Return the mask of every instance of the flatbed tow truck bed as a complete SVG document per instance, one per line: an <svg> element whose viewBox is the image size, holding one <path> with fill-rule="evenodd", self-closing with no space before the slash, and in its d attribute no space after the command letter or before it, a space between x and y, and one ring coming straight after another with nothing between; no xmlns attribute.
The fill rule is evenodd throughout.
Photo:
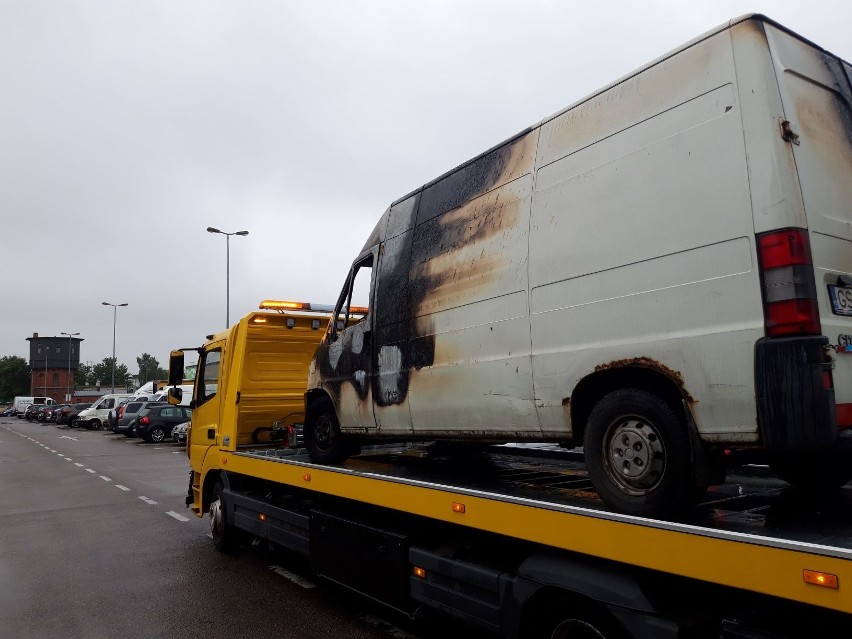
<svg viewBox="0 0 852 639"><path fill-rule="evenodd" d="M232 476L248 476L330 499L360 507L444 522L551 550L561 551L719 586L721 591L742 592L839 613L834 618L845 622L852 608L852 489L848 486L829 498L798 492L754 466L732 470L727 483L710 489L703 504L679 521L660 521L610 512L592 489L579 455L570 451L504 447L491 447L483 452L455 456L434 452L434 447L409 445L368 447L339 467L314 465L300 449L250 447L231 452L220 450L222 469ZM239 527L264 539L309 553L309 520L276 522L275 508L253 498L250 491L231 500L230 515ZM722 636L788 636L783 634L749 634L743 630ZM303 533L302 542L292 542Z"/></svg>

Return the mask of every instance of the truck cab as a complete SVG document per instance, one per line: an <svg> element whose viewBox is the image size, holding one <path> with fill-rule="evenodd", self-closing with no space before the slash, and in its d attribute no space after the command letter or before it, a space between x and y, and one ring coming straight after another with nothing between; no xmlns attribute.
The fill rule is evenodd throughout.
<svg viewBox="0 0 852 639"><path fill-rule="evenodd" d="M308 303L267 300L261 304L261 310L250 313L226 330L210 335L203 345L194 349L198 354L197 371L189 405L193 410L191 424L187 436L187 451L192 469L191 500L197 513L206 511L200 488L203 477L215 478L219 460L210 450L233 451L258 447L287 446L291 440L290 436L304 422L304 393L306 388L309 362L328 325L330 307ZM180 387L184 370L184 352L190 348L171 352L168 402L186 405L185 393Z"/></svg>

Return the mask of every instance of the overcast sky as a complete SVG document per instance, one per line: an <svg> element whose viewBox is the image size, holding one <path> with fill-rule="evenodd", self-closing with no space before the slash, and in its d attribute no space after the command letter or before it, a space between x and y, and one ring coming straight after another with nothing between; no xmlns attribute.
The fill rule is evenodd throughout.
<svg viewBox="0 0 852 639"><path fill-rule="evenodd" d="M170 348L199 345L206 334L225 327L226 237L205 232L207 226L251 234L230 239L231 323L268 298L334 303L350 264L388 203L513 134L727 20L752 11L762 12L847 60L852 59L852 1L679 0L611 1L339 2L127 0L0 0L0 214L2 218L2 321L0 355L28 356L27 336L81 332L82 360L95 363L112 354L113 311L100 302L129 303L118 311L116 356L135 373L137 356L146 351L166 365Z"/></svg>

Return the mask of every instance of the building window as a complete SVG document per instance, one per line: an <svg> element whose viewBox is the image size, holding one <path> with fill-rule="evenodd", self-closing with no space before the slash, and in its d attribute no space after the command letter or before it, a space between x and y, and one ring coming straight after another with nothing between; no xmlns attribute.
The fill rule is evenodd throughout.
<svg viewBox="0 0 852 639"><path fill-rule="evenodd" d="M37 354L41 354L41 346L39 345L37 350Z"/></svg>
<svg viewBox="0 0 852 639"><path fill-rule="evenodd" d="M56 354L60 354L61 353L61 349L58 345L56 348Z"/></svg>

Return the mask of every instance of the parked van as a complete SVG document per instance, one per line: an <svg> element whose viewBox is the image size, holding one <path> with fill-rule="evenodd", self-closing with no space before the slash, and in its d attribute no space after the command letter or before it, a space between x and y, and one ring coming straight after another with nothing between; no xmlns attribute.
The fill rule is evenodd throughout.
<svg viewBox="0 0 852 639"><path fill-rule="evenodd" d="M777 475L792 483L826 489L844 484L852 475L852 71L850 65L763 16L740 18L683 46L392 203L352 265L325 336L310 367L305 440L314 461L334 463L346 456L348 442L443 439L469 442L552 441L583 446L590 478L601 497L617 510L638 515L667 516L693 504L709 484L724 480L723 451L763 451ZM347 326L352 303L370 306L362 321Z"/></svg>
<svg viewBox="0 0 852 639"><path fill-rule="evenodd" d="M90 429L97 430L101 428L102 424L107 423L110 411L123 401L131 399L133 396L132 392L123 394L111 394L103 395L98 399L88 408L80 412L76 419L76 425Z"/></svg>
<svg viewBox="0 0 852 639"><path fill-rule="evenodd" d="M27 406L34 404L39 405L56 405L56 402L52 398L43 396L18 396L14 397L12 406L14 413L17 417L22 419Z"/></svg>

